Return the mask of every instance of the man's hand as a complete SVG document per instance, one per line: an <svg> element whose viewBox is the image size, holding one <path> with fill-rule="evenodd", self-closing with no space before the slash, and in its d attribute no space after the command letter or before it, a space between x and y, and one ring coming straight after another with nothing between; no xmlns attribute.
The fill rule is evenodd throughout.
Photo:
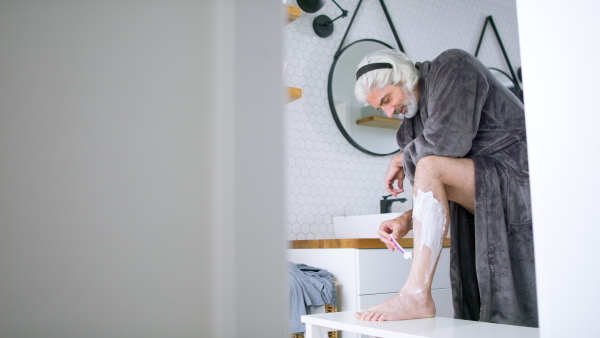
<svg viewBox="0 0 600 338"><path fill-rule="evenodd" d="M412 228L412 209L402 215L394 219L382 222L379 228L378 233L380 236L380 240L392 251L397 249L395 245L389 238L390 233L396 241L397 240L404 237Z"/></svg>
<svg viewBox="0 0 600 338"><path fill-rule="evenodd" d="M403 181L405 176L404 172L403 163L403 152L402 152L395 155L392 159L389 165L388 170L385 176L386 189L389 193L395 197L400 193L404 192L403 185ZM395 182L397 182L397 188L393 187Z"/></svg>

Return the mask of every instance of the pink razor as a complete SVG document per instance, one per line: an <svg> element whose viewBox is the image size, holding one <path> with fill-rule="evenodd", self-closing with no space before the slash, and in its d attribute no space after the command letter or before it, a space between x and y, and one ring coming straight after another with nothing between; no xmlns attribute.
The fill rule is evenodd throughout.
<svg viewBox="0 0 600 338"><path fill-rule="evenodd" d="M391 234L390 233L389 237L393 242L398 250L403 253L405 259L412 259L412 252L408 252L401 247L397 241L393 238Z"/></svg>

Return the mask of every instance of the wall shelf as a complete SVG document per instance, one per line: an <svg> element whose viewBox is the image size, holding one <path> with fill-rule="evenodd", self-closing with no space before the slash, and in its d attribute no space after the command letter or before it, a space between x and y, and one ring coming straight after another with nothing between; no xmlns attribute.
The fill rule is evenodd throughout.
<svg viewBox="0 0 600 338"><path fill-rule="evenodd" d="M286 9L288 22L289 23L297 19L301 16L301 11L300 7L290 5L286 5Z"/></svg>
<svg viewBox="0 0 600 338"><path fill-rule="evenodd" d="M302 97L302 89L298 88L290 87L288 85L287 89L288 93L288 102L291 102L296 100Z"/></svg>
<svg viewBox="0 0 600 338"><path fill-rule="evenodd" d="M397 130L403 120L384 117L376 116L368 116L370 117L363 118L356 121L357 125L364 125L382 128L391 129Z"/></svg>
<svg viewBox="0 0 600 338"><path fill-rule="evenodd" d="M285 5L286 9L287 19L287 23L290 23L297 19L301 16L301 11L300 7L289 5ZM302 97L302 89L298 88L290 87L286 87L287 91L288 99L288 103L296 100Z"/></svg>

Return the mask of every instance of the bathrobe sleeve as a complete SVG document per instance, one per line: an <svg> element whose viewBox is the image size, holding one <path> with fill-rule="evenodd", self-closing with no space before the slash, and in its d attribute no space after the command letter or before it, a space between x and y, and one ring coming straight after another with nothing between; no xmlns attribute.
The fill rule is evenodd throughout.
<svg viewBox="0 0 600 338"><path fill-rule="evenodd" d="M482 109L485 103L489 88L487 80L483 74L462 51L450 50L441 55L432 62L427 82L421 83L420 95L425 96L419 98L420 106L420 114L424 127L423 132L415 137L404 149L405 172L408 178L413 182L416 165L421 158L430 155L434 155L458 158L465 157L472 147L472 142L478 132Z"/></svg>

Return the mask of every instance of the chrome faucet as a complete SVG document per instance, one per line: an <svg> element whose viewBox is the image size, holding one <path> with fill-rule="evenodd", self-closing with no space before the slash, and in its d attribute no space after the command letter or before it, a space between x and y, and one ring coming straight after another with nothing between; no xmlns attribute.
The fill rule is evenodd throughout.
<svg viewBox="0 0 600 338"><path fill-rule="evenodd" d="M391 211L391 206L394 202L398 202L403 203L407 202L407 198L403 198L387 199L393 195L388 195L386 196L382 196L383 200L380 200L380 212L381 214L386 213L390 213Z"/></svg>

